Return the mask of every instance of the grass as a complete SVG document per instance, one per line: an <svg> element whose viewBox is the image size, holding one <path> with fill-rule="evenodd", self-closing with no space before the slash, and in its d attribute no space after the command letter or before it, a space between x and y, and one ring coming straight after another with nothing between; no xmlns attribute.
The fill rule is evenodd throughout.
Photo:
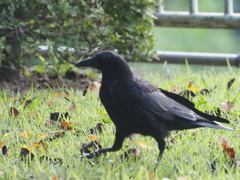
<svg viewBox="0 0 240 180"><path fill-rule="evenodd" d="M158 27L154 27L153 30L156 39L155 44L154 50L159 51L175 51L192 52L215 53L224 53L237 54L239 53L239 49L237 45L239 41L239 37L236 31L225 29L211 29L189 28L180 28ZM217 44L219 38L221 42Z"/></svg>
<svg viewBox="0 0 240 180"><path fill-rule="evenodd" d="M0 142L6 141L5 145L8 147L8 156L0 155L0 179L89 179L93 180L102 179L161 179L165 178L172 179L177 179L181 177L185 180L194 179L202 179L206 180L211 179L240 179L239 167L235 167L231 158L224 152L220 142L221 137L225 138L236 153L236 160L239 156L239 128L238 121L234 120L239 117L239 97L238 95L240 83L239 77L240 71L234 71L230 68L226 71L221 73L205 70L196 73L189 67L172 71L165 66L157 73L148 73L143 76L154 84L167 90L171 91L173 85L178 85L181 90L186 90L189 82L194 82L195 87L211 89L216 85L218 87L208 96L203 96L199 95L192 99L197 108L203 111L211 110L215 107L217 107L223 102L234 101L234 106L231 110L231 114L223 113L223 117L228 118L231 122L229 126L237 130L233 132L221 130L205 128L175 132L173 131L167 141L174 139L174 143L168 143L168 148L166 149L160 164L156 172L153 171L159 151L155 149L143 148L134 143L137 141L145 142L152 147L157 148L157 145L153 138L136 135L134 140L125 139L123 148L119 151L115 153L109 153L105 156L90 160L80 160L80 152L81 144L90 142L88 137L90 129L103 120L108 122L109 118L104 108L101 104L98 98L98 92L89 92L84 98L81 92L75 89L63 87L58 90L40 90L33 88L25 95L26 99L36 99L25 108L21 100L11 100L11 98L24 96L16 95L7 90L0 90L0 102L1 126ZM49 133L60 130L59 123L51 125L46 125L46 122L49 118L51 112L66 112L66 109L72 104L76 104L76 109L69 111L70 119L65 119L75 125L75 128L86 132L77 135L72 131L66 131L64 135L51 142L47 142L47 152L43 149L40 151L32 147L32 142L39 142L42 138L38 136L39 133L50 137ZM114 141L114 135L115 127L111 121L103 124L105 128L102 134L93 134L102 138L100 142L103 147L110 147ZM33 149L32 152L35 156L33 160L29 164L20 159L20 151L23 145ZM121 156L127 149L135 147L142 152L136 162L133 157L128 160L122 160ZM41 162L40 157L44 155L53 158L62 158L62 164L45 161ZM15 107L19 112L19 116L9 116L9 111L10 107ZM237 77L231 89L227 90L227 83L232 77ZM30 131L34 134L29 140L21 135L25 131ZM216 164L216 170L212 172L211 165L214 161ZM69 101L63 98L67 91ZM53 101L51 105L47 105L46 101ZM56 94L56 92L61 92L61 94ZM153 177L149 174L152 173Z"/></svg>

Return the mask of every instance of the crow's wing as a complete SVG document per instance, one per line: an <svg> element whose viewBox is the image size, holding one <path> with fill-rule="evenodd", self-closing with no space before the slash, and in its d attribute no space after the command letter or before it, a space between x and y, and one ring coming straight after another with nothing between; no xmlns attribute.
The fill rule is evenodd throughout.
<svg viewBox="0 0 240 180"><path fill-rule="evenodd" d="M140 79L136 79L125 88L125 92L119 94L125 94L122 96L116 95L119 97L118 101L130 111L149 118L154 120L157 119L172 121L178 119L182 119L192 121L196 121L197 117L196 113L191 109L194 108L194 104L187 100L188 99L183 98L183 100L176 95L177 97L174 99L166 95L165 91L162 90L152 85L146 81Z"/></svg>
<svg viewBox="0 0 240 180"><path fill-rule="evenodd" d="M209 115L200 111L196 109L194 103L185 98L181 96L164 90L156 87L152 85L147 81L143 79L135 77L128 85L124 86L124 90L119 93L119 94L115 96L119 100L116 100L122 104L129 112L134 112L140 115L149 119L156 120L163 120L170 121L181 120L194 121L198 120L205 121L216 121L225 123L229 123L229 121L223 118Z"/></svg>

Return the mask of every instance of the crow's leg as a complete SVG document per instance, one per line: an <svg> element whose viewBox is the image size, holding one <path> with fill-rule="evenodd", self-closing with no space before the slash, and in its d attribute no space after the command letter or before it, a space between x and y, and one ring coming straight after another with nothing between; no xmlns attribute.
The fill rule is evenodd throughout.
<svg viewBox="0 0 240 180"><path fill-rule="evenodd" d="M163 153L165 149L166 144L164 139L161 139L157 141L158 143L158 147L160 152L157 160L159 162L161 160Z"/></svg>
<svg viewBox="0 0 240 180"><path fill-rule="evenodd" d="M102 154L108 152L112 152L120 150L122 146L124 139L126 136L124 134L117 130L115 136L115 141L112 147L110 148L108 148L98 149L88 154L83 156L82 158L85 157L89 158L98 157Z"/></svg>
<svg viewBox="0 0 240 180"><path fill-rule="evenodd" d="M155 140L157 141L159 150L160 152L158 157L157 162L155 169L156 171L156 167L157 168L162 157L163 153L164 152L166 143L164 139L160 137L156 137L158 138L155 137Z"/></svg>

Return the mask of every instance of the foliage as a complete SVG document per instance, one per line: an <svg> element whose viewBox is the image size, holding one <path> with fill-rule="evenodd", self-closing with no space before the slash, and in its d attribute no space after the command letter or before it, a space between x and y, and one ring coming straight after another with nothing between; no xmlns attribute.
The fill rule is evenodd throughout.
<svg viewBox="0 0 240 180"><path fill-rule="evenodd" d="M44 69L51 64L56 65L55 72L64 69L61 65L69 61L77 60L79 56L73 55L76 51L79 53L83 51L87 53L108 49L112 50L117 49L119 53L129 59L138 60L141 53L146 53L146 58L150 57L150 52L153 47L153 34L152 32L153 20L152 16L155 3L155 0L139 0L135 1L125 0L121 1L101 0L88 1L82 0L72 0L68 1L64 0L54 1L40 0L32 1L22 0L18 1L14 0L6 0L0 2L0 47L3 52L0 56L2 65L10 65L14 68L18 69L22 67L21 58L24 54L36 54L39 45L44 45L49 46L51 61L46 61L38 55L44 62ZM63 46L69 48L60 48ZM71 67L64 67L68 69Z"/></svg>

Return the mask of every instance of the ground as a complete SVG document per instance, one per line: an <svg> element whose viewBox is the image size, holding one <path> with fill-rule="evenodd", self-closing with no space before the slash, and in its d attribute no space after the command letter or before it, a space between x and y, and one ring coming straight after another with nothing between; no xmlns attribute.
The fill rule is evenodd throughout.
<svg viewBox="0 0 240 180"><path fill-rule="evenodd" d="M44 74L41 74L34 72L34 76L29 76L22 74L18 76L13 76L5 77L5 79L1 80L0 81L0 89L7 89L16 94L18 93L22 94L26 94L28 91L32 86L41 89L51 88L52 89L58 89L64 86L68 88L73 88L77 90L83 91L87 89L95 81L94 78L90 78L90 77L85 75L85 72L81 72L79 73L67 72L65 76L61 77L56 74L48 75L49 76L44 76Z"/></svg>

